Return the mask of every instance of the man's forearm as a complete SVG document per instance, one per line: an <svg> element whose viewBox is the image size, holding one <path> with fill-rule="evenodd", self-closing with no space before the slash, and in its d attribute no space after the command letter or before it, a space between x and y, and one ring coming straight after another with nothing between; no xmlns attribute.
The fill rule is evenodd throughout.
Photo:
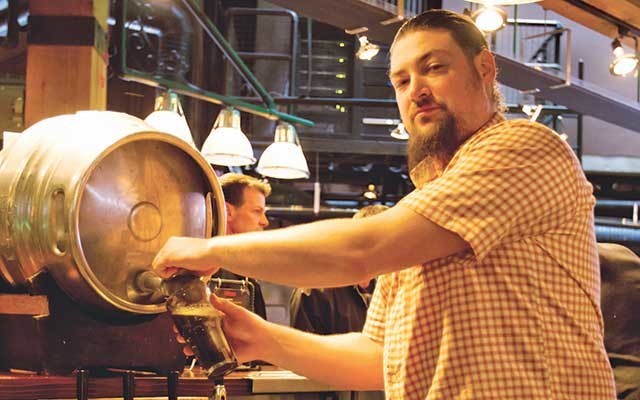
<svg viewBox="0 0 640 400"><path fill-rule="evenodd" d="M265 356L266 360L274 364L287 369L316 381L328 384L337 389L354 390L383 390L382 344L373 341L361 333L353 333L323 336L300 331L279 325L273 324L269 328L271 338L274 342Z"/></svg>
<svg viewBox="0 0 640 400"><path fill-rule="evenodd" d="M363 261L368 255L370 248L361 234L356 236L353 221L348 219L336 219L317 222L288 228L256 233L248 233L214 238L209 241L207 249L202 249L205 257L210 258L211 263L236 273L291 286L304 287L344 286L373 277L373 272L367 270L367 266ZM362 243L358 242L355 238L363 238Z"/></svg>

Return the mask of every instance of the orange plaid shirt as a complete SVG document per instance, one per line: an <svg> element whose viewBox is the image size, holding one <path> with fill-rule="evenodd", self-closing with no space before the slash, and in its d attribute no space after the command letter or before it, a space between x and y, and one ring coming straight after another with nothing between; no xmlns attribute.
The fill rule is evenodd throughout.
<svg viewBox="0 0 640 400"><path fill-rule="evenodd" d="M373 340L384 343L384 369L386 397L393 400L406 399L563 399L576 400L615 399L614 380L603 343L603 323L599 306L600 284L598 257L594 233L592 189L570 147L555 133L542 125L523 120L504 121L497 113L488 123L462 145L443 171L423 164L412 175L418 188L398 204L457 234L470 244L471 250L380 277L363 332Z"/></svg>

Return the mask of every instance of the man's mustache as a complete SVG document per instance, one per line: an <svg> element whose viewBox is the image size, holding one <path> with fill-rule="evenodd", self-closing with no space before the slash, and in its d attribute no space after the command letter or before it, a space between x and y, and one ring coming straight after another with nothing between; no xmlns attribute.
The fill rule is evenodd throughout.
<svg viewBox="0 0 640 400"><path fill-rule="evenodd" d="M445 105L440 103L434 98L430 96L425 96L418 99L415 103L415 104L417 108L421 108L427 106L437 106L441 108L446 109Z"/></svg>

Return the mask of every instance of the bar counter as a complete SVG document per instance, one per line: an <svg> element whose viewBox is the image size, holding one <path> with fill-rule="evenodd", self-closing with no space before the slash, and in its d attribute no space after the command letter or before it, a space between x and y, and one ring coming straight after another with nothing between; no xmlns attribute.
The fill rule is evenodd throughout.
<svg viewBox="0 0 640 400"><path fill-rule="evenodd" d="M268 366L258 371L235 371L225 377L224 384L229 397L276 393L325 392L336 390L287 371ZM19 373L0 372L0 400L72 399L80 399L77 390L78 380L76 376L55 376ZM177 387L177 397L209 397L213 392L214 384L208 380L202 371L197 369L193 371L185 371L179 377ZM123 376L88 377L88 398L127 398ZM166 376L150 375L135 375L132 393L127 394L137 397L168 397L168 380Z"/></svg>

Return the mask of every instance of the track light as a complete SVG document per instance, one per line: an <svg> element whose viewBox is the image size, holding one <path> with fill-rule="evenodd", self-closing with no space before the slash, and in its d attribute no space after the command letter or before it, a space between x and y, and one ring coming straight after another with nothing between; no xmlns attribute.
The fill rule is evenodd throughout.
<svg viewBox="0 0 640 400"><path fill-rule="evenodd" d="M369 200L376 200L378 196L377 197L376 187L375 185L371 183L372 184L368 184L367 189L363 194L363 198L364 197Z"/></svg>
<svg viewBox="0 0 640 400"><path fill-rule="evenodd" d="M359 36L358 39L360 46L356 54L357 57L362 60L370 60L377 55L380 50L380 46L372 43L368 40L367 36Z"/></svg>
<svg viewBox="0 0 640 400"><path fill-rule="evenodd" d="M611 45L613 52L613 53L616 58L621 56L624 55L624 50L622 47L620 40L616 38L612 41Z"/></svg>
<svg viewBox="0 0 640 400"><path fill-rule="evenodd" d="M474 21L478 29L486 33L491 33L501 29L506 25L507 16L505 11L500 8L492 6L485 6L479 8L472 13L471 17Z"/></svg>
<svg viewBox="0 0 640 400"><path fill-rule="evenodd" d="M409 135L404 126L402 122L401 122L390 132L390 136L396 139L401 140L407 140L409 139Z"/></svg>
<svg viewBox="0 0 640 400"><path fill-rule="evenodd" d="M633 37L636 42L636 48L635 53L625 54L624 50L618 37L612 41L611 45L613 52L615 58L610 65L610 73L615 76L625 76L631 74L637 69L639 61L637 47L637 38Z"/></svg>

